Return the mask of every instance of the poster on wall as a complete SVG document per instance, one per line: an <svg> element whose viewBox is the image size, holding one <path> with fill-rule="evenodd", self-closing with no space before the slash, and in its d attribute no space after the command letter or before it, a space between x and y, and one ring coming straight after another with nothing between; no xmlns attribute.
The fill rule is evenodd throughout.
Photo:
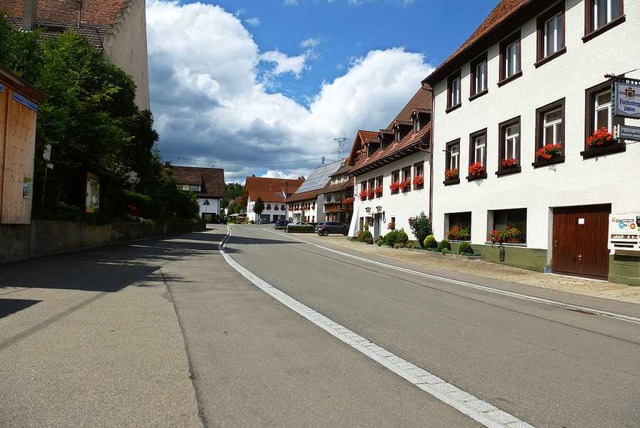
<svg viewBox="0 0 640 428"><path fill-rule="evenodd" d="M96 212L99 208L100 198L100 187L99 178L96 174L92 173L87 173L86 188L86 213L92 213Z"/></svg>
<svg viewBox="0 0 640 428"><path fill-rule="evenodd" d="M32 198L33 186L32 179L29 177L24 177L23 180L23 198L26 199L30 199Z"/></svg>
<svg viewBox="0 0 640 428"><path fill-rule="evenodd" d="M628 213L626 214L610 214L609 219L609 238L608 247L611 254L630 254L640 256L640 213Z"/></svg>

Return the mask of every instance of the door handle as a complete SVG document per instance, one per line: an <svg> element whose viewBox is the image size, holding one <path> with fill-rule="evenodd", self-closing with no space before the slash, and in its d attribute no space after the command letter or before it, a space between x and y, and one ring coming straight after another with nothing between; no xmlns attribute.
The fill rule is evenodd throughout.
<svg viewBox="0 0 640 428"><path fill-rule="evenodd" d="M582 260L582 255L580 254L577 255L577 259L580 263Z"/></svg>
<svg viewBox="0 0 640 428"><path fill-rule="evenodd" d="M558 241L556 240L554 240L554 247L558 247Z"/></svg>

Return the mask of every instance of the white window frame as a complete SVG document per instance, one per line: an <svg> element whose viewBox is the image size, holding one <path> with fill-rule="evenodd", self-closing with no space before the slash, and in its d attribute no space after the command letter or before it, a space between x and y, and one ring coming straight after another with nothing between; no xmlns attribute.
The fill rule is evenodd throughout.
<svg viewBox="0 0 640 428"><path fill-rule="evenodd" d="M475 65L475 93L478 94L487 90L487 60L484 60Z"/></svg>
<svg viewBox="0 0 640 428"><path fill-rule="evenodd" d="M451 81L450 94L450 107L454 107L461 104L461 78L462 77L458 76Z"/></svg>
<svg viewBox="0 0 640 428"><path fill-rule="evenodd" d="M506 126L504 130L504 154L503 159L509 159L511 158L519 160L517 154L518 156L518 148L520 140L520 124L518 123L512 125ZM515 132L510 132L514 130L515 128Z"/></svg>
<svg viewBox="0 0 640 428"><path fill-rule="evenodd" d="M515 75L521 71L520 58L520 40L519 38L505 47L505 65L504 63L505 71L505 78L511 77Z"/></svg>
<svg viewBox="0 0 640 428"><path fill-rule="evenodd" d="M449 164L447 169L458 169L459 171L460 161L460 143L456 143L449 146Z"/></svg>
<svg viewBox="0 0 640 428"><path fill-rule="evenodd" d="M547 57L559 51L563 46L563 20L564 12L560 12L544 22L543 31L543 57Z"/></svg>
<svg viewBox="0 0 640 428"><path fill-rule="evenodd" d="M594 115L593 120L594 132L602 127L598 125L598 113L602 111L607 111L607 124L606 128L611 132L613 127L612 120L612 106L611 99L608 103L598 104L598 98L602 95L607 94L611 95L611 91L609 89L598 92L594 96L594 100L593 111Z"/></svg>
<svg viewBox="0 0 640 428"><path fill-rule="evenodd" d="M480 162L484 166L486 167L485 163L486 145L486 134L482 134L474 137L473 140L473 154L474 158L472 163Z"/></svg>
<svg viewBox="0 0 640 428"><path fill-rule="evenodd" d="M593 0L593 29L596 30L602 27L610 22L614 19L620 16L620 6L619 0ZM607 9L603 12L607 15L603 15L604 21L600 22L599 20L600 16L599 16L602 8ZM617 14L613 17L614 7L614 1L618 7Z"/></svg>
<svg viewBox="0 0 640 428"><path fill-rule="evenodd" d="M562 113L563 108L562 107L558 107L543 114L543 125L542 144L543 146L548 144L563 143L563 141L560 141L561 128L563 121L562 115L561 113L560 118L554 120L548 121L548 115L559 112ZM552 127L552 134L553 136L552 141L547 141L547 130Z"/></svg>

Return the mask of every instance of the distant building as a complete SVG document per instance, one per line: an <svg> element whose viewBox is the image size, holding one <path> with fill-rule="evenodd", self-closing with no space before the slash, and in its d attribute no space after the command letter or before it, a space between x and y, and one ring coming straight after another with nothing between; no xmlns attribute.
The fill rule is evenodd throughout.
<svg viewBox="0 0 640 428"><path fill-rule="evenodd" d="M199 214L201 218L214 222L218 221L220 214L220 203L225 194L224 170L217 168L207 168L165 165L171 170L176 181L177 185L180 190L194 192L199 205L200 210Z"/></svg>
<svg viewBox="0 0 640 428"><path fill-rule="evenodd" d="M330 181L322 190L324 197L324 211L326 221L343 222L341 223L350 224L352 216L354 203L354 179L349 173L351 168L345 162L337 171L331 174Z"/></svg>
<svg viewBox="0 0 640 428"><path fill-rule="evenodd" d="M132 77L137 87L135 102L142 109L150 109L149 92L146 23L146 0L1 0L0 10L8 15L9 20L21 29L30 30L39 27L44 37L58 35L70 28L82 35L108 59Z"/></svg>
<svg viewBox="0 0 640 428"><path fill-rule="evenodd" d="M272 223L279 219L285 219L289 217L287 209L287 200L291 195L295 193L305 180L304 178L294 179L262 178L260 177L246 177L243 199L246 203L247 221L252 221L256 223ZM255 214L254 209L255 203L260 198L265 206L261 215Z"/></svg>
<svg viewBox="0 0 640 428"><path fill-rule="evenodd" d="M314 223L322 222L326 220L326 216L324 204L326 195L325 190L331 183L331 176L339 170L342 165L342 161L338 161L333 163L316 168L305 181L289 199L288 206L291 218L295 221L300 221Z"/></svg>

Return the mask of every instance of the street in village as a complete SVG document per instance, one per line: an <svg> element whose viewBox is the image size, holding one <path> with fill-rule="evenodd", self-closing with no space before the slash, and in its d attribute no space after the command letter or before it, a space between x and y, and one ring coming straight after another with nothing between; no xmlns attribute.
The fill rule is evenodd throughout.
<svg viewBox="0 0 640 428"><path fill-rule="evenodd" d="M530 272L483 262L355 243L341 236L286 234L264 225L214 226L205 232L148 240L0 265L0 425L4 427L375 426L492 426L635 427L640 419L640 400L637 387L640 375L640 289ZM560 291L571 286L579 294ZM226 242L223 255L219 243Z"/></svg>

